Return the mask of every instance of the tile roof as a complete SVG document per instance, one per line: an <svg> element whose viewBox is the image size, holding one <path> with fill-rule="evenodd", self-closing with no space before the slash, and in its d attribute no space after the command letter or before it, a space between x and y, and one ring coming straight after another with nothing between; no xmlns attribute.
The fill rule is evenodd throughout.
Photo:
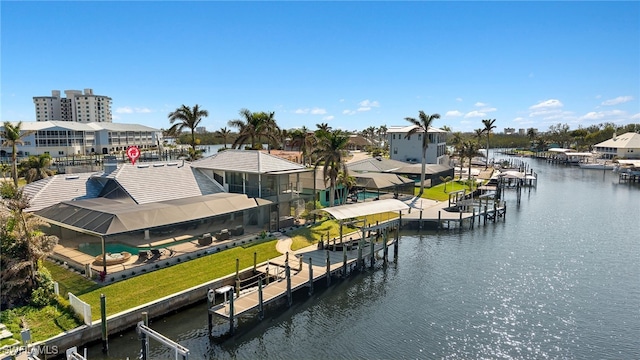
<svg viewBox="0 0 640 360"><path fill-rule="evenodd" d="M23 188L25 194L30 198L30 207L26 210L29 212L36 211L49 206L57 204L63 201L79 200L86 199L95 198L99 196L102 186L98 181L91 181L91 176L98 174L94 172L92 173L66 174L56 175L28 184Z"/></svg>
<svg viewBox="0 0 640 360"><path fill-rule="evenodd" d="M226 150L205 158L191 163L191 167L198 168L249 173L258 173L263 174L273 172L305 169L305 166L269 154L253 150L232 150Z"/></svg>
<svg viewBox="0 0 640 360"><path fill-rule="evenodd" d="M134 165L124 164L114 171L103 176L110 179L114 179L129 195L138 204L144 204L223 192L225 191L219 184L185 162L158 162Z"/></svg>

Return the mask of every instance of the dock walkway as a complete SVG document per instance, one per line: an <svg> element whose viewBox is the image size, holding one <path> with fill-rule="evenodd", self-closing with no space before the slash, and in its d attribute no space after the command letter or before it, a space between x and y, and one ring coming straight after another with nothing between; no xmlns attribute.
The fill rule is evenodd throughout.
<svg viewBox="0 0 640 360"><path fill-rule="evenodd" d="M344 276L345 266L347 272L358 263L358 249L331 251L330 249L318 250L316 244L298 251L285 254L271 260L266 264L256 268L256 272L267 277L275 277L279 279L262 286L262 300L263 306L289 295L285 272L288 257L288 263L290 267L290 291L294 292L305 287L311 287L312 283L327 277L327 258L328 260L330 277L338 273ZM209 311L221 318L229 319L233 316L239 316L252 310L258 309L260 305L260 296L257 284L250 291L234 297L233 310L231 315L230 303L224 303L211 307ZM362 242L362 259L371 258L371 241L374 240L374 253L384 249L384 242L375 243L375 236ZM353 241L359 241L357 233L349 234ZM394 240L387 240L387 247L393 244ZM345 241L340 246L345 245L345 249L350 241Z"/></svg>

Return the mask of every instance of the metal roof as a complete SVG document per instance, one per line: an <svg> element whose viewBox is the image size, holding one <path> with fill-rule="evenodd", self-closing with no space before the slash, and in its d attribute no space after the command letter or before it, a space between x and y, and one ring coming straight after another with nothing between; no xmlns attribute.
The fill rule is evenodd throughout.
<svg viewBox="0 0 640 360"><path fill-rule="evenodd" d="M214 194L139 205L135 205L105 198L99 198L75 201L66 201L46 208L36 212L36 214L55 224L82 232L104 236L177 224L253 208L272 203L266 200L250 198L243 194L219 193Z"/></svg>
<svg viewBox="0 0 640 360"><path fill-rule="evenodd" d="M397 211L408 210L409 206L401 201L394 199L385 199L387 200L382 200L344 205L332 207L329 207L318 210L326 212L332 215L335 219L340 220L348 219L363 216L388 212L393 212Z"/></svg>
<svg viewBox="0 0 640 360"><path fill-rule="evenodd" d="M191 167L216 170L263 174L279 172L281 173L290 170L302 170L307 168L303 165L292 162L267 153L255 150L240 150L230 149L196 161L192 163Z"/></svg>
<svg viewBox="0 0 640 360"><path fill-rule="evenodd" d="M613 138L597 144L593 146L595 147L623 148L640 148L640 134L632 132L628 132L623 134L615 136Z"/></svg>
<svg viewBox="0 0 640 360"><path fill-rule="evenodd" d="M349 163L345 164L350 171L357 172L387 172L408 165L408 163L397 160L390 159L379 157L374 157L370 158L367 158Z"/></svg>
<svg viewBox="0 0 640 360"><path fill-rule="evenodd" d="M402 177L396 174L384 173L357 173L352 175L356 180L356 185L358 186L365 187L371 189L382 189L394 187L399 185L412 184L416 181L406 178Z"/></svg>

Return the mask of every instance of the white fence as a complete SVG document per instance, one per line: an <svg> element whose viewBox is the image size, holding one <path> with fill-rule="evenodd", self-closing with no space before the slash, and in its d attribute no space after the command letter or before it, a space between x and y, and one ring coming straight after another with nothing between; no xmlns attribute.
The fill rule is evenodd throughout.
<svg viewBox="0 0 640 360"><path fill-rule="evenodd" d="M70 304L78 315L82 316L86 325L92 325L91 309L90 305L84 302L71 293L69 291L69 300Z"/></svg>

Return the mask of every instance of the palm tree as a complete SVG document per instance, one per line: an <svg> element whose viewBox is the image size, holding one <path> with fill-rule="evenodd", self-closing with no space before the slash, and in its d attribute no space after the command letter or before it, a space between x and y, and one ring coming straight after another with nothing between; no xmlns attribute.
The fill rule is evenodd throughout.
<svg viewBox="0 0 640 360"><path fill-rule="evenodd" d="M345 174L342 176L348 176L348 170L345 163L345 159L347 155L346 149L350 136L341 130L335 130L324 133L318 139L318 143L313 153L317 157L314 165L317 169L321 164L323 167L323 175L325 183L329 180L330 192L329 206L333 206L335 202L335 189L337 182L338 175L341 171Z"/></svg>
<svg viewBox="0 0 640 360"><path fill-rule="evenodd" d="M226 127L222 127L220 130L216 130L215 132L215 136L221 138L223 141L224 145L224 149L228 148L227 147L228 138L231 133L231 130Z"/></svg>
<svg viewBox="0 0 640 360"><path fill-rule="evenodd" d="M23 138L33 133L35 131L21 131L22 123L21 121L14 125L7 121L5 121L3 125L4 129L2 133L2 138L6 139L2 143L2 147L12 147L12 173L14 185L16 187L18 187L18 180L17 157L17 145L23 144Z"/></svg>
<svg viewBox="0 0 640 360"><path fill-rule="evenodd" d="M49 169L50 164L51 166L52 159L49 154L42 154L38 156L31 156L25 161L21 165L21 174L25 179L27 183L29 183L46 178L53 175L55 173Z"/></svg>
<svg viewBox="0 0 640 360"><path fill-rule="evenodd" d="M478 156L484 155L480 151L479 153L480 146L478 142L474 140L468 140L463 143L461 148L460 155L462 159L467 158L469 159L469 165L468 169L469 171L468 175L468 179L471 180L471 176L472 158Z"/></svg>
<svg viewBox="0 0 640 360"><path fill-rule="evenodd" d="M356 181L355 177L351 176L350 176L342 171L338 174L337 183L338 184L345 186L342 192L343 196L339 199L339 203L342 204L346 203L346 199L352 188L356 185Z"/></svg>
<svg viewBox="0 0 640 360"><path fill-rule="evenodd" d="M190 144L192 148L192 159L197 158L195 130L198 126L204 117L209 115L207 110L201 109L199 105L197 104L191 108L185 105L184 105L167 115L172 126L168 131L170 133L179 133L186 129L190 129L191 135L191 139Z"/></svg>
<svg viewBox="0 0 640 360"><path fill-rule="evenodd" d="M474 134L478 141L480 141L480 140L484 134L484 129L475 129L474 132Z"/></svg>
<svg viewBox="0 0 640 360"><path fill-rule="evenodd" d="M486 127L482 130L486 133L487 139L486 158L485 169L489 168L488 167L489 153L489 141L492 130L496 128L494 124L496 120L497 119L483 119L482 122L485 126Z"/></svg>
<svg viewBox="0 0 640 360"><path fill-rule="evenodd" d="M416 126L410 130L404 138L407 138L419 131L423 132L422 145L422 162L420 180L420 189L418 197L421 197L424 191L424 182L426 163L426 152L428 148L429 141L428 136L428 131L434 119L440 119L440 115L436 113L437 114L428 115L424 113L421 109L419 112L419 119L411 118L412 117L407 117L404 119Z"/></svg>
<svg viewBox="0 0 640 360"><path fill-rule="evenodd" d="M232 148L238 148L248 141L250 141L252 149L259 149L258 142L261 137L266 137L270 147L271 142L278 140L280 132L280 130L276 123L274 116L274 112L267 113L263 112L252 112L247 109L241 109L240 112L242 119L236 119L228 121L228 125L238 129L238 136L232 145Z"/></svg>

